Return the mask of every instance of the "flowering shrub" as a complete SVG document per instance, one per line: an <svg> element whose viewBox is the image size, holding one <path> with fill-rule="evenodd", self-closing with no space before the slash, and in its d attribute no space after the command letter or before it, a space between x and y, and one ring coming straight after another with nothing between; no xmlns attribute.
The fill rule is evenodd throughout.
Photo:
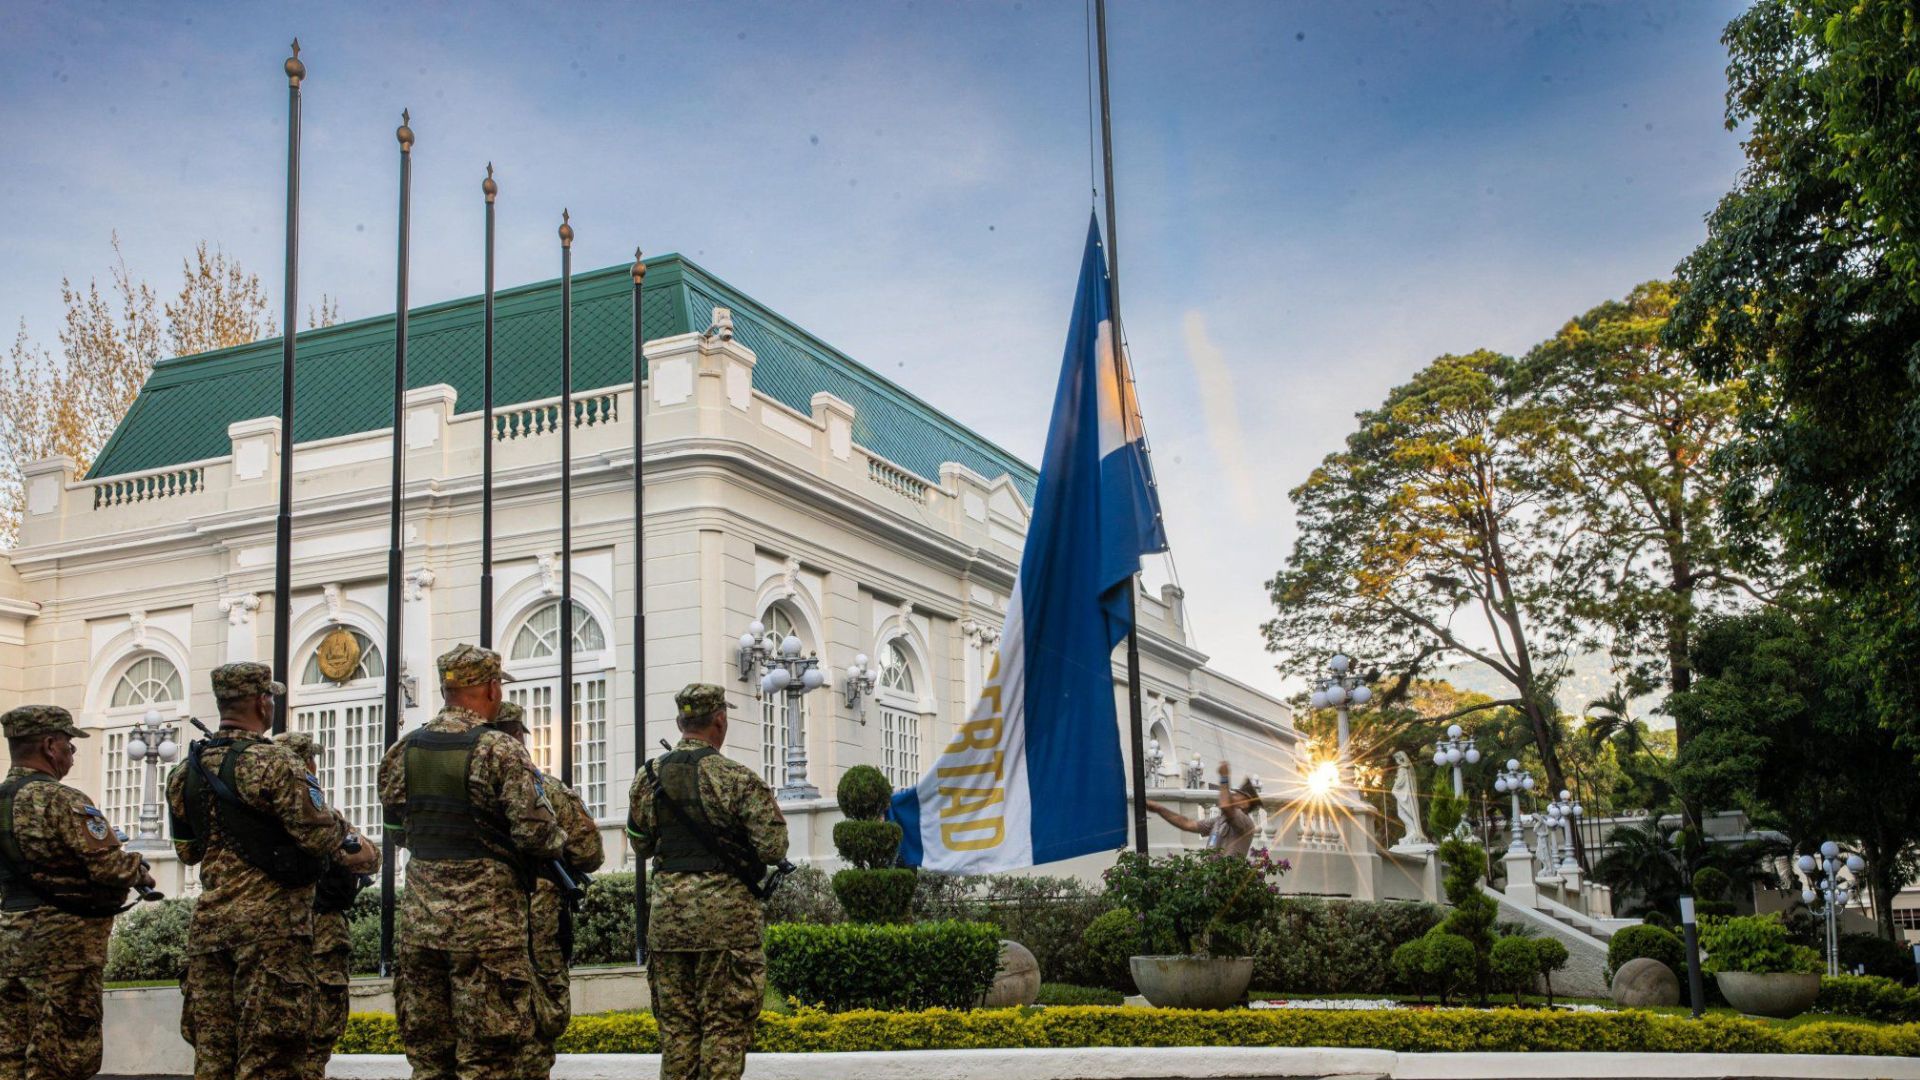
<svg viewBox="0 0 1920 1080"><path fill-rule="evenodd" d="M1126 851L1103 876L1110 900L1136 913L1142 942L1169 941L1187 955L1239 955L1248 952L1249 930L1271 910L1279 890L1274 880L1291 868L1287 860L1272 860L1264 850L1242 857L1209 850L1154 857Z"/></svg>

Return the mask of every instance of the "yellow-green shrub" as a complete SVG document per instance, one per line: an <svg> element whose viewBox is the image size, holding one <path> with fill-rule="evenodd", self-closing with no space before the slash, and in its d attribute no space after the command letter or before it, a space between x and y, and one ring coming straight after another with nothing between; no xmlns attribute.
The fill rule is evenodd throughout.
<svg viewBox="0 0 1920 1080"><path fill-rule="evenodd" d="M1404 1010L1382 1011L1248 1010L1218 1011L1151 1010L1087 1006L1031 1009L827 1012L803 1007L790 1016L763 1014L752 1047L757 1052L821 1052L1048 1047L1236 1046L1379 1048L1406 1052L1666 1052L1842 1054L1920 1057L1920 1024L1879 1027L1844 1023L1819 1023L1788 1030L1734 1017L1709 1017L1698 1021L1635 1010L1580 1014L1542 1010ZM561 1053L653 1053L658 1051L658 1030L650 1013L629 1012L577 1017L557 1045ZM391 1015L357 1014L338 1045L339 1053L397 1053L401 1050Z"/></svg>

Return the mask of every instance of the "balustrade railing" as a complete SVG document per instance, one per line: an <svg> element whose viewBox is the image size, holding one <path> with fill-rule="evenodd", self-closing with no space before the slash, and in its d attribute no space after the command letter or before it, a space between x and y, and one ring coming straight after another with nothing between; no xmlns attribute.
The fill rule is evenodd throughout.
<svg viewBox="0 0 1920 1080"><path fill-rule="evenodd" d="M93 482L93 509L122 506L191 494L203 490L205 483L204 468L200 466L185 466L139 474L110 477Z"/></svg>
<svg viewBox="0 0 1920 1080"><path fill-rule="evenodd" d="M880 458L869 456L868 461L869 479L884 489L918 504L926 505L932 487L930 483Z"/></svg>
<svg viewBox="0 0 1920 1080"><path fill-rule="evenodd" d="M559 431L561 404L557 399L525 405L508 411L497 411L494 417L494 437L496 441L511 441L554 434ZM618 421L619 406L617 393L596 393L574 399L573 405L573 422L576 429L606 425Z"/></svg>

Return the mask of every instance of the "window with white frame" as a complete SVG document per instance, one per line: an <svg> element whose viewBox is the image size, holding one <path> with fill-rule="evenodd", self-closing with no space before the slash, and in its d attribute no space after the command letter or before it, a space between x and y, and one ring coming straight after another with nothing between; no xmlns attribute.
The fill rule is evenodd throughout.
<svg viewBox="0 0 1920 1080"><path fill-rule="evenodd" d="M574 768L573 784L592 816L603 817L607 813L608 725L613 656L603 624L577 601L572 607L573 679L572 719ZM508 699L520 704L526 715L529 753L537 767L556 776L559 772L558 734L560 605L557 599L545 602L529 613L514 633L508 659L509 672L517 680L506 687Z"/></svg>
<svg viewBox="0 0 1920 1080"><path fill-rule="evenodd" d="M761 741L762 780L771 787L778 789L786 780L786 760L789 744L788 717L788 700L784 692L763 697L761 701L762 734ZM768 633L783 641L788 636L800 636L795 622L784 608L777 606L768 610L762 620ZM808 698L804 696L799 699L800 745L805 746L807 724Z"/></svg>
<svg viewBox="0 0 1920 1080"><path fill-rule="evenodd" d="M144 793L145 762L128 761L125 752L132 724L143 719L149 712L159 712L165 724L185 711L185 682L177 666L165 657L152 653L142 653L129 660L112 681L104 717L109 727L101 732L104 757L99 805L113 826L133 835L137 830L139 813ZM167 825L162 814L162 837Z"/></svg>
<svg viewBox="0 0 1920 1080"><path fill-rule="evenodd" d="M889 641L880 651L877 694L881 740L881 771L895 789L910 787L918 783L921 774L920 747L923 716L911 663L901 642Z"/></svg>
<svg viewBox="0 0 1920 1080"><path fill-rule="evenodd" d="M385 668L382 653L367 634L356 628L346 628L359 649L359 659L345 679L332 680L322 672L316 643L301 668L301 676L292 692L290 729L308 734L315 741L315 775L333 806L364 834L378 839L382 817L377 788L377 770L384 754L384 718Z"/></svg>

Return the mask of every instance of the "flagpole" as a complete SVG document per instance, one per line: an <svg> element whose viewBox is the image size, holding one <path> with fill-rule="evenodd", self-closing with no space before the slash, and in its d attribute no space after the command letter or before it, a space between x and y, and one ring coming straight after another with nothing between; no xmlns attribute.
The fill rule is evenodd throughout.
<svg viewBox="0 0 1920 1080"><path fill-rule="evenodd" d="M1105 0L1095 0L1098 47L1099 90L1104 174L1108 292L1116 381L1125 402L1128 379L1121 327L1117 236ZM1137 619L1137 576L1128 585L1127 681L1129 703L1131 771L1135 851L1144 854L1148 851L1147 835L1146 780Z"/></svg>
<svg viewBox="0 0 1920 1080"><path fill-rule="evenodd" d="M636 248L632 273L632 417L634 460L634 568L635 587L633 641L633 719L635 734L635 773L647 756L646 702L644 555L643 418L644 414L643 383L643 282L646 270L640 249ZM649 922L645 860L636 860L634 902L636 934L635 963L646 964L646 938Z"/></svg>
<svg viewBox="0 0 1920 1080"><path fill-rule="evenodd" d="M493 177L493 166L489 161L482 186L485 202L485 231L483 345L484 368L483 383L483 423L482 562L479 604L479 634L481 648L493 648L493 506L494 391L495 267L495 208L498 186Z"/></svg>
<svg viewBox="0 0 1920 1080"><path fill-rule="evenodd" d="M560 660L559 715L558 724L560 781L570 786L573 782L573 631L571 553L571 439L573 427L571 250L574 236L567 211L563 210L563 222L559 229L562 251L561 314L561 345L562 389L560 415L561 491L561 589L558 644Z"/></svg>
<svg viewBox="0 0 1920 1080"><path fill-rule="evenodd" d="M408 112L403 109L403 124L395 131L400 148L400 166L391 459L390 520L385 648L385 689L383 746L390 747L398 740L404 660L402 638L404 578L404 527L405 401L407 385L407 359L411 152L415 139ZM393 954L396 849L392 843L383 845L380 958L382 975L391 975Z"/></svg>
<svg viewBox="0 0 1920 1080"><path fill-rule="evenodd" d="M274 606L274 679L290 687L290 648L291 620L290 601L296 336L297 320L298 217L300 157L301 84L306 73L297 38L291 43L292 54L282 65L289 82L284 299L279 457ZM288 699L284 693L277 697L271 729L276 733L286 730Z"/></svg>

